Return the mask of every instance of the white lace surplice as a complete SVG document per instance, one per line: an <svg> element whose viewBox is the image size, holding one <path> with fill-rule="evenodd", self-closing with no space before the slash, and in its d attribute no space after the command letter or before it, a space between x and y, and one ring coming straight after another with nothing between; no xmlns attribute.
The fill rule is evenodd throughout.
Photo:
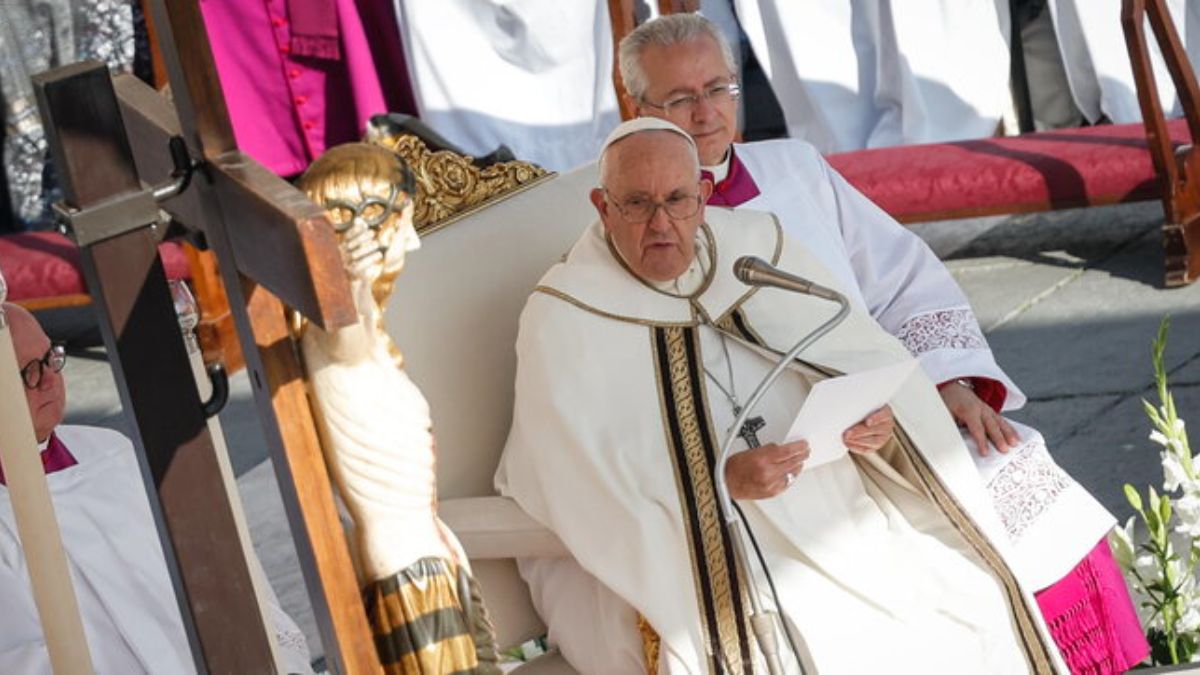
<svg viewBox="0 0 1200 675"><path fill-rule="evenodd" d="M734 151L759 189L760 195L737 207L775 212L788 236L802 243L842 281L842 291L917 357L924 371L936 384L960 378L986 378L999 382L1006 390L1002 411L1022 408L1027 398L996 362L967 299L947 269L922 240L868 200L828 165L812 146L802 141L785 140L736 145ZM1039 590L1059 580L1083 558L1116 521L1090 494L1054 463L1039 432L1016 424L1023 438L1018 448L1004 455L993 451L981 458L969 436L963 435L1020 555L1014 567L1023 581ZM1038 478L1050 474L1066 487L1048 492ZM1038 504L1038 508L1015 508L1013 503Z"/></svg>
<svg viewBox="0 0 1200 675"><path fill-rule="evenodd" d="M1004 409L1015 409L1024 404L1025 396L997 365L966 298L944 265L922 240L872 203L834 171L812 146L801 141L783 140L737 145L734 150L761 193L738 207L772 212L778 216L788 236L802 243L842 281L842 289L854 304L866 308L877 322L906 345L935 383L966 377L985 377L1000 382L1008 391Z"/></svg>

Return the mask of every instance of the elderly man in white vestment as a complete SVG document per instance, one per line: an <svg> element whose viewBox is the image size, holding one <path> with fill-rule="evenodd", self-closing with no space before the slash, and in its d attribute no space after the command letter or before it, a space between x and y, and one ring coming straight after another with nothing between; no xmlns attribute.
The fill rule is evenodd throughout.
<svg viewBox="0 0 1200 675"><path fill-rule="evenodd" d="M67 358L61 346L53 346L33 315L15 304L4 304L48 483L71 573L95 672L102 675L167 675L196 673L194 664L131 442L120 433L104 428L61 424L67 396L61 371ZM0 637L0 673L34 675L52 672L7 489L0 474ZM268 603L283 666L290 673L312 673L303 633L280 608L272 593Z"/></svg>
<svg viewBox="0 0 1200 675"><path fill-rule="evenodd" d="M1039 602L1063 652L1080 656L1073 668L1101 666L1117 673L1141 659L1145 650L1128 595L1104 538L1116 521L1085 489L1054 463L1039 432L1001 417L1001 413L1023 407L1026 397L997 364L963 292L927 245L864 197L831 168L809 143L788 139L745 144L735 143L738 92L733 59L721 33L701 15L675 14L646 23L626 37L619 50L621 72L627 92L642 115L669 119L695 138L705 174L716 183L708 204L776 213L786 233L802 242L838 279L838 287L917 357L960 427L1015 551L1014 566L1023 584L1039 593ZM1130 635L1132 642L1113 638L1079 641L1080 634Z"/></svg>
<svg viewBox="0 0 1200 675"><path fill-rule="evenodd" d="M686 133L665 120L643 119L625 123L610 136L601 159L601 187L591 193L600 218L543 278L521 314L513 426L497 476L497 487L560 537L578 563L629 610L598 602L599 617L587 625L547 615L552 634L574 666L584 672L765 673L747 626L748 602L744 571L735 566L715 499L714 457L744 400L783 350L836 312L835 305L809 296L744 286L731 273L735 258L754 254L786 270L832 286L840 282L812 254L786 237L771 214L703 207L712 185L700 177L696 145ZM781 442L813 383L833 373L858 371L912 359L905 348L858 307L846 321L800 356L754 410L761 423L740 438L724 474L772 573L782 614L808 672L1049 673L1061 665L1031 596L1014 575L1004 530L933 384L918 371L885 408L847 430L843 438L851 453L809 468L807 442ZM544 606L555 580L531 574L535 600ZM784 650L789 671L796 670L796 657Z"/></svg>

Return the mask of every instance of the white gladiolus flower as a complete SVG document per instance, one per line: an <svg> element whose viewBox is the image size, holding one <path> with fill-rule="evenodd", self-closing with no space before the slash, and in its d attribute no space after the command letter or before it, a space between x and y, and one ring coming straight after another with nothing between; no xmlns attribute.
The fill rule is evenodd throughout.
<svg viewBox="0 0 1200 675"><path fill-rule="evenodd" d="M1156 558L1150 554L1144 553L1136 556L1134 562L1134 568L1148 583L1159 578L1160 572Z"/></svg>
<svg viewBox="0 0 1200 675"><path fill-rule="evenodd" d="M1185 421L1181 418L1177 418L1174 420L1173 429L1174 435L1178 436L1182 436L1185 428Z"/></svg>
<svg viewBox="0 0 1200 675"><path fill-rule="evenodd" d="M1157 444L1161 445L1165 447L1168 445L1168 440L1166 436L1158 430L1153 430L1149 436L1149 440Z"/></svg>
<svg viewBox="0 0 1200 675"><path fill-rule="evenodd" d="M1163 489L1168 492L1176 491L1181 485L1190 482L1189 478L1178 456L1174 452L1167 451L1161 453L1161 458L1164 476Z"/></svg>
<svg viewBox="0 0 1200 675"><path fill-rule="evenodd" d="M1200 538L1200 495L1195 492L1188 492L1183 496L1173 502L1173 510L1179 522L1175 529L1193 539Z"/></svg>

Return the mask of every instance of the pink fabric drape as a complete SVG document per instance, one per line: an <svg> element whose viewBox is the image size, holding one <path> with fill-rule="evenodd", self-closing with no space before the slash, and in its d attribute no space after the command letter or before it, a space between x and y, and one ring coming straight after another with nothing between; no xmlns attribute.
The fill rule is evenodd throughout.
<svg viewBox="0 0 1200 675"><path fill-rule="evenodd" d="M1148 655L1149 647L1123 577L1106 540L1102 540L1066 577L1035 595L1036 599L1057 646L1073 675L1102 675L1124 673Z"/></svg>
<svg viewBox="0 0 1200 675"><path fill-rule="evenodd" d="M383 15L393 12L384 0L324 0L294 15L296 3L286 0L202 0L201 7L238 146L281 176L296 175L329 146L360 139L370 116L390 111L385 88L405 87L408 81L386 82L380 76L404 71L398 31L394 18L381 27ZM336 38L337 50L320 49L320 44ZM297 50L295 37L304 34L306 47ZM332 23L321 31L312 26L318 21ZM329 22L329 10L336 14L336 21ZM364 21L370 21L370 39Z"/></svg>

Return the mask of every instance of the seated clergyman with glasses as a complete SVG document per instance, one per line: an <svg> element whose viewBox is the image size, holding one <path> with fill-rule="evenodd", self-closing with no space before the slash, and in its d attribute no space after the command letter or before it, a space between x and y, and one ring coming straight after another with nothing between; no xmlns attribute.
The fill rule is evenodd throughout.
<svg viewBox="0 0 1200 675"><path fill-rule="evenodd" d="M61 424L67 397L62 371L67 360L64 348L51 342L32 314L17 305L5 303L4 312L7 318L30 413L69 566L95 672L99 674L188 674L196 671L132 446L124 435L106 428ZM50 674L51 666L8 494L6 477L0 472L0 617L0 673ZM292 620L280 609L271 592L269 607L283 664L289 673L312 673L304 637Z"/></svg>
<svg viewBox="0 0 1200 675"><path fill-rule="evenodd" d="M807 295L747 287L733 275L733 260L749 254L826 285L839 282L803 245L786 237L771 214L704 207L712 185L701 178L696 144L686 132L663 120L644 118L622 124L607 140L600 161L601 186L590 195L600 218L543 278L521 314L513 425L497 475L497 487L559 536L596 585L590 598L576 586L561 595L553 559L520 561L537 605L567 659L583 673L647 672L728 673L764 672L750 628L748 586L720 521L713 462L727 435L738 436L724 475L772 575L774 594L757 564L752 565L763 604L780 608L790 640L779 639L788 673L801 661L809 672L1048 673L1060 663L1030 594L1013 574L1004 530L934 386L923 374L915 374L886 407L843 433L847 453L811 467L807 441L783 442L812 385L834 373L859 371L912 359L904 347L859 308L787 368L741 429L731 427L750 393L788 347L836 313L836 305ZM597 615L578 622L580 610Z"/></svg>

